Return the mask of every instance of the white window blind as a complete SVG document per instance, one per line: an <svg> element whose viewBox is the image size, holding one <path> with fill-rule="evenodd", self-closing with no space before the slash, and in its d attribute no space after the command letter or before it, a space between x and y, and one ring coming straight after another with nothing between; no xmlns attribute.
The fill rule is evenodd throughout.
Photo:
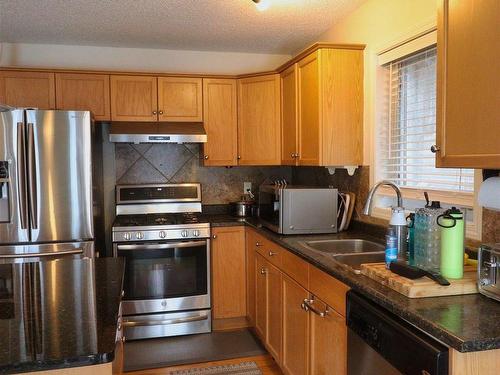
<svg viewBox="0 0 500 375"><path fill-rule="evenodd" d="M436 48L432 47L427 49L384 65L387 72L387 80L386 85L388 94L386 100L387 109L378 140L380 145L379 172L384 179L390 180L402 187L418 189L448 191L469 193L474 191L474 169L463 169L435 168L435 156L430 150L431 146L435 144L436 132Z"/></svg>

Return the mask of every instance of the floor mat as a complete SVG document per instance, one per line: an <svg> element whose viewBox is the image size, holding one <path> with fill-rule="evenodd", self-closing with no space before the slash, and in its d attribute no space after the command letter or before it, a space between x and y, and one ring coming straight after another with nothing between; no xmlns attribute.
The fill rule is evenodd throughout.
<svg viewBox="0 0 500 375"><path fill-rule="evenodd" d="M262 373L255 362L241 362L243 363L218 366L209 367L201 368L196 368L183 370L171 371L169 375L262 375Z"/></svg>
<svg viewBox="0 0 500 375"><path fill-rule="evenodd" d="M124 348L124 371L130 371L187 364L213 361L266 354L267 352L248 329L233 331L215 332L204 334L142 340L126 342Z"/></svg>

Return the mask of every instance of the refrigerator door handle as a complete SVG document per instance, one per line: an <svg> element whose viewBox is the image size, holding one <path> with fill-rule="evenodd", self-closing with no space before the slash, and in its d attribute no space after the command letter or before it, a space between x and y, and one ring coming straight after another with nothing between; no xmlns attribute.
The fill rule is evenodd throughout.
<svg viewBox="0 0 500 375"><path fill-rule="evenodd" d="M38 229L38 206L37 193L36 168L35 151L34 130L34 123L28 123L28 167L29 181L30 209L30 217L31 225L32 229Z"/></svg>
<svg viewBox="0 0 500 375"><path fill-rule="evenodd" d="M25 147L25 128L23 122L17 122L17 154L18 159L17 172L19 213L21 224L21 229L27 229L27 209L26 205L27 201L26 190L26 172L25 168L26 164L25 156L26 152Z"/></svg>

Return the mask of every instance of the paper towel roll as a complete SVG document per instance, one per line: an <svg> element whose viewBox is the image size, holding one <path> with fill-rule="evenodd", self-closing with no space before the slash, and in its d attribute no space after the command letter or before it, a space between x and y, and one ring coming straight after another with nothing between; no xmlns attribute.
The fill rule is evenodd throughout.
<svg viewBox="0 0 500 375"><path fill-rule="evenodd" d="M485 180L482 184L479 191L478 200L479 204L484 207L490 209L500 211L500 176L498 177L492 177Z"/></svg>

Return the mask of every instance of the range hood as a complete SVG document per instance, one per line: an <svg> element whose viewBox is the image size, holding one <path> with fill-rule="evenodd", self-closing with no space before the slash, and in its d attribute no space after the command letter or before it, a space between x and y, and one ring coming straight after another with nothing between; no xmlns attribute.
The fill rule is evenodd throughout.
<svg viewBox="0 0 500 375"><path fill-rule="evenodd" d="M176 122L112 122L110 132L110 141L117 143L133 143L137 144L144 143L203 143L207 142L207 136L202 122L189 122L184 123Z"/></svg>

